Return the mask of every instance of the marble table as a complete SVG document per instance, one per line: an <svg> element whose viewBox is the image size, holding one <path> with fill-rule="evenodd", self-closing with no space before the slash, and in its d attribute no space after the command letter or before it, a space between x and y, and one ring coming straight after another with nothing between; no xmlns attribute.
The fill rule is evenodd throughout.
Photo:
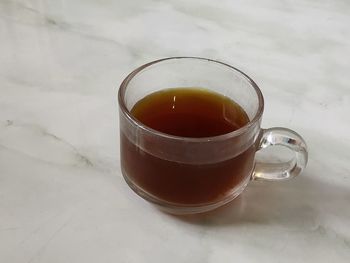
<svg viewBox="0 0 350 263"><path fill-rule="evenodd" d="M60 0L0 0L0 263L71 262L281 262L350 262L350 2L342 0L258 1L194 1L174 0L170 1ZM116 97L117 88L127 73L142 64L155 59L179 55L201 56L220 60L236 66L254 78L264 93L266 105L263 127L286 126L302 134L309 145L309 164L303 175L290 181L278 183L252 182L241 196L226 207L202 216L174 217L161 212L138 197L128 188L121 175L119 161L118 109Z"/></svg>

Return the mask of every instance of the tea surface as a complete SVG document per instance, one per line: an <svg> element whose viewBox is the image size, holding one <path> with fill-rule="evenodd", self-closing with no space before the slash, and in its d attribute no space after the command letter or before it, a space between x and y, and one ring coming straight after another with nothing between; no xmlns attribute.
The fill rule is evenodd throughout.
<svg viewBox="0 0 350 263"><path fill-rule="evenodd" d="M130 113L148 127L168 134L185 137L195 137L195 138L216 136L231 132L240 128L249 122L249 118L243 109L236 103L227 97L204 89L194 88L174 88L153 93L147 96L135 104Z"/></svg>

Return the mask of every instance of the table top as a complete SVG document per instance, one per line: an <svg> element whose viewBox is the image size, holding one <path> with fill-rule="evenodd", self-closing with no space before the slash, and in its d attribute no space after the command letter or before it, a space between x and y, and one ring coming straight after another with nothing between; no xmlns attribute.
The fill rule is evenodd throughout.
<svg viewBox="0 0 350 263"><path fill-rule="evenodd" d="M0 261L13 263L30 262L234 262L349 262L350 256L350 88L350 2L341 0L301 1L183 1L111 1L76 0L72 1L13 1L1 0L0 6ZM266 104L262 127L281 126L290 128L303 135L309 146L309 164L303 175L292 180L279 183L251 182L243 194L226 207L201 216L175 217L161 212L137 196L128 188L121 175L119 159L118 107L116 97L117 88L126 74L141 64L163 57L182 55L208 57L232 64L250 75L258 84L264 94Z"/></svg>

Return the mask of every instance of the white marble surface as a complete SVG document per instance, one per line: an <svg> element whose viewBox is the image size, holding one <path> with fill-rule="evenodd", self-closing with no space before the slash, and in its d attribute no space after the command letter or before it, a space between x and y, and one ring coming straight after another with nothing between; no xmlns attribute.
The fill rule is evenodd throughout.
<svg viewBox="0 0 350 263"><path fill-rule="evenodd" d="M0 0L0 263L71 262L288 262L350 262L350 108L350 2L345 0L223 1L194 1L174 0L170 1L62 0ZM118 85L126 74L139 65L158 58L176 55L203 56L221 60L237 66L256 80L265 95L266 107L263 126L284 126L294 129L304 136L309 145L310 155L308 168L302 176L286 183L252 182L241 197L224 209L199 217L178 218L161 213L129 190L120 174L117 108L116 94Z"/></svg>

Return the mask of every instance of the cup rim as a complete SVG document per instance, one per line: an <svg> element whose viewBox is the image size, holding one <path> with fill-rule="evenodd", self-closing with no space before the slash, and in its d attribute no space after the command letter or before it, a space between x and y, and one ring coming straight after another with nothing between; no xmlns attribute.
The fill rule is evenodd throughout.
<svg viewBox="0 0 350 263"><path fill-rule="evenodd" d="M260 120L263 113L264 107L264 99L261 91L257 84L246 74L242 71L226 63L212 59L200 57L190 56L177 56L173 57L168 57L156 60L150 62L140 66L134 70L124 79L120 85L118 92L118 100L121 111L128 120L132 123L137 126L142 130L149 133L162 137L166 139L171 139L180 141L193 142L204 142L225 140L242 134L249 130L253 126ZM197 137L186 137L173 135L162 132L151 128L141 122L135 118L127 108L125 104L124 99L125 92L130 81L139 73L146 68L158 63L170 60L176 60L179 59L190 59L203 60L223 65L241 74L250 84L254 89L258 98L258 108L253 118L248 123L236 130L231 132L215 136L205 137L195 138Z"/></svg>

